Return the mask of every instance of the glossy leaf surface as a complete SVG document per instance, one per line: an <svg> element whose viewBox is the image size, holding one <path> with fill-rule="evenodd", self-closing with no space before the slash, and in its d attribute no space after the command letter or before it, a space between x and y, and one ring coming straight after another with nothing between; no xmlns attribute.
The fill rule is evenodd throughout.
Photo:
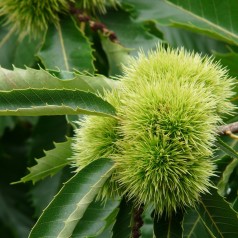
<svg viewBox="0 0 238 238"><path fill-rule="evenodd" d="M107 159L101 159L92 163L83 169L78 173L71 178L63 187L45 210L37 222L30 234L29 238L50 237L59 237L66 238L71 236L75 228L80 220L84 218L84 214L88 207L94 199L99 190L114 170L113 165L111 161Z"/></svg>

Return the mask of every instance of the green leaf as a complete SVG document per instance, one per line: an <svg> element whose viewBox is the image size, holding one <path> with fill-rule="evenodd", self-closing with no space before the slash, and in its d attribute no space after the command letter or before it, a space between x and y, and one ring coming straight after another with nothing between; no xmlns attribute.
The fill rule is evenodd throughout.
<svg viewBox="0 0 238 238"><path fill-rule="evenodd" d="M234 159L226 168L222 175L222 177L220 181L217 186L218 188L218 192L221 196L225 197L229 194L229 190L227 189L231 189L229 187L229 181L230 177L234 171L238 166L238 160L236 159Z"/></svg>
<svg viewBox="0 0 238 238"><path fill-rule="evenodd" d="M151 209L145 209L142 215L143 221L143 226L141 228L141 237L146 238L153 238L153 220L151 215L152 213Z"/></svg>
<svg viewBox="0 0 238 238"><path fill-rule="evenodd" d="M122 64L127 64L127 63L129 56L129 50L117 43L114 43L112 42L107 38L103 36L101 36L101 39L102 47L106 54L108 59L109 65L109 75L118 75L122 74Z"/></svg>
<svg viewBox="0 0 238 238"><path fill-rule="evenodd" d="M99 115L110 116L115 114L115 109L110 104L94 94L81 91L77 90L59 89L52 90L44 89L27 89L25 90L13 90L9 92L0 92L0 115L30 116L53 115L63 115L68 114L72 115L81 113L84 114Z"/></svg>
<svg viewBox="0 0 238 238"><path fill-rule="evenodd" d="M163 32L164 40L169 43L169 45L175 48L179 47L183 47L188 50L196 52L210 55L214 53L214 51L218 52L222 52L224 53L228 52L227 45L226 43L222 42L203 34L199 34L185 29L166 26L164 26L157 24L157 27ZM224 62L221 63L225 66L227 66L227 64L223 64Z"/></svg>
<svg viewBox="0 0 238 238"><path fill-rule="evenodd" d="M62 184L63 170L56 174L51 177L48 177L43 180L39 181L35 184L34 185L28 193L29 200L31 201L31 205L34 209L34 217L38 218L42 213L42 212L54 197L62 186ZM41 195L44 194L44 196Z"/></svg>
<svg viewBox="0 0 238 238"><path fill-rule="evenodd" d="M80 75L75 74L75 79L63 80L59 79L45 71L41 69L40 70L28 69L24 70L16 68L12 71L6 69L0 68L0 94L1 102L0 109L0 115L36 116L41 115L55 115L76 114L83 113L88 114L109 115L114 113L114 108L100 97L96 96L95 94L104 90L104 85L106 89L108 89L116 85L116 81L109 80L102 76L97 77Z"/></svg>
<svg viewBox="0 0 238 238"><path fill-rule="evenodd" d="M180 27L191 30L195 32L206 34L229 43L238 45L238 33L237 16L238 6L236 0L221 1L219 0L208 1L204 0L197 1L189 0L168 0L170 1L160 0L155 1L153 0L149 0L145 1L141 0L123 0L124 4L128 4L133 7L134 15L137 19L137 21L156 20L158 23L162 24L176 27Z"/></svg>
<svg viewBox="0 0 238 238"><path fill-rule="evenodd" d="M228 155L233 158L238 159L238 154L234 149L224 142L219 138L218 137L215 143L215 145Z"/></svg>
<svg viewBox="0 0 238 238"><path fill-rule="evenodd" d="M35 164L35 158L40 158L45 156L44 150L48 150L47 151L51 150L55 148L54 142L58 143L61 142L65 142L66 140L66 136L71 136L69 133L69 126L67 123L65 116L45 116L41 117L25 117L28 118L38 119L36 124L35 125L32 129L30 148L29 155L30 161L28 161L28 166L36 165Z"/></svg>
<svg viewBox="0 0 238 238"><path fill-rule="evenodd" d="M237 215L236 213L230 206L222 197L218 195L217 191L214 189L210 189L211 194L207 194L202 197L200 204L196 208L196 210L203 222L212 237L217 238L237 238L238 236L238 225L237 227L238 221Z"/></svg>
<svg viewBox="0 0 238 238"><path fill-rule="evenodd" d="M33 66L33 65L35 61L35 55L40 46L41 42L41 39L35 40L31 39L31 40L27 37L25 38L21 41L18 40L18 36L16 35L14 31L8 31L7 27L5 27L1 26L0 31L0 65L5 68L12 69L13 65L23 68L26 66Z"/></svg>
<svg viewBox="0 0 238 238"><path fill-rule="evenodd" d="M115 222L116 216L118 212L118 206L120 202L118 199L114 199L116 200L107 200L105 204L99 201L91 203L85 213L83 219L79 221L71 237L74 238L94 237L98 237L105 229Z"/></svg>
<svg viewBox="0 0 238 238"><path fill-rule="evenodd" d="M68 164L69 164L69 160L68 160L72 155L72 151L71 147L72 139L68 138L66 142L58 143L54 143L55 147L54 149L47 151L45 151L45 156L39 159L36 159L37 164L29 169L30 173L21 179L19 182L15 182L14 184L22 182L24 183L30 181L34 183L48 176L52 176L58 172Z"/></svg>
<svg viewBox="0 0 238 238"><path fill-rule="evenodd" d="M32 230L29 237L31 238L48 237L56 237L67 238L71 236L75 228L80 220L84 218L84 214L90 204L94 199L96 195L110 175L111 175L114 169L113 164L110 160L106 159L100 159L93 162L84 168L78 173L71 178L63 187L55 197L43 213Z"/></svg>
<svg viewBox="0 0 238 238"><path fill-rule="evenodd" d="M38 70L29 68L25 69L14 68L14 70L8 70L0 67L0 91L10 91L14 89L27 89L31 88L38 89L69 89L73 90L78 89L87 92L98 93L103 94L104 89L110 90L111 88L116 87L116 80L111 80L101 75L95 76L91 76L80 74L74 74L72 78L67 79L63 80L56 77L52 75L48 72L42 69ZM59 72L55 72L56 74Z"/></svg>
<svg viewBox="0 0 238 238"><path fill-rule="evenodd" d="M186 0L188 1L180 0L169 0L166 2L170 2L173 7L180 12L180 15L177 15L170 20L175 25L182 26L189 29L208 34L212 36L227 42L238 45L238 35L237 16L238 6L236 0L229 0L225 1L215 0L210 1L202 0L198 1Z"/></svg>
<svg viewBox="0 0 238 238"><path fill-rule="evenodd" d="M125 197L124 199L122 199L119 209L120 209L117 216L116 221L116 222L113 227L113 238L129 238L131 234L131 215L133 207L133 205L131 201L126 201Z"/></svg>
<svg viewBox="0 0 238 238"><path fill-rule="evenodd" d="M46 35L44 44L41 49L39 53L37 54L47 69L58 69L69 71L77 70L81 71L94 72L92 50L90 44L88 40L81 31L70 18L60 20L60 25L55 26L51 25Z"/></svg>
<svg viewBox="0 0 238 238"><path fill-rule="evenodd" d="M183 228L183 238L196 238L200 237L205 238L210 238L212 237L206 228L201 218L197 212L193 209L189 209L185 212L182 226Z"/></svg>
<svg viewBox="0 0 238 238"><path fill-rule="evenodd" d="M183 217L183 212L178 210L169 217L168 218L167 214L162 214L164 215L160 217L160 216L155 215L154 220L154 233L156 238L169 238L167 237L174 238L178 238L182 237L182 228L181 224Z"/></svg>
<svg viewBox="0 0 238 238"><path fill-rule="evenodd" d="M105 15L101 17L102 22L104 22L109 29L113 31L116 35L120 43L121 44L128 49L128 47L131 51L131 55L137 55L138 49L142 49L146 52L156 46L160 40L159 38L149 33L149 29L146 27L144 23L139 23L132 20L129 13L124 11L120 11L116 10L118 11L110 11ZM150 4L152 9L154 6L154 2Z"/></svg>
<svg viewBox="0 0 238 238"><path fill-rule="evenodd" d="M233 203L232 206L234 210L238 213L238 195L237 197Z"/></svg>

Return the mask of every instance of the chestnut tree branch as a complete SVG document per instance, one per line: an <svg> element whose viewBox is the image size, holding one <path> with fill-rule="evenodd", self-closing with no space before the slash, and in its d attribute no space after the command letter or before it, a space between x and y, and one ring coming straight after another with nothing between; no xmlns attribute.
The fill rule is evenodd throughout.
<svg viewBox="0 0 238 238"><path fill-rule="evenodd" d="M233 133L237 133L238 131L238 122L235 122L233 123L221 126L218 129L218 134L221 135L232 135Z"/></svg>

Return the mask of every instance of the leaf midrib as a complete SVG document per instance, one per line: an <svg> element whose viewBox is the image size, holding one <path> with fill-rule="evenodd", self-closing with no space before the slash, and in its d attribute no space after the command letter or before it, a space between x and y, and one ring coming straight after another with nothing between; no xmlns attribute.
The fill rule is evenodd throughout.
<svg viewBox="0 0 238 238"><path fill-rule="evenodd" d="M230 39L231 41L233 37L234 38L238 40L238 36L232 32L227 30L224 28L220 26L213 23L213 22L206 20L208 19L203 18L198 15L197 15L193 12L191 12L187 10L180 6L176 5L173 3L167 0L165 0L167 3L184 12L187 14L188 14L194 17L195 18L199 19L200 21L204 22L213 27L216 29L220 30L221 31L231 37ZM216 34L223 36L221 37L225 37L219 33ZM228 38L227 36L226 38Z"/></svg>
<svg viewBox="0 0 238 238"><path fill-rule="evenodd" d="M222 238L224 238L224 237L222 233L218 227L217 226L217 225L209 211L207 209L204 203L202 202L204 201L200 201L205 211L209 217L210 219L217 231L220 235Z"/></svg>

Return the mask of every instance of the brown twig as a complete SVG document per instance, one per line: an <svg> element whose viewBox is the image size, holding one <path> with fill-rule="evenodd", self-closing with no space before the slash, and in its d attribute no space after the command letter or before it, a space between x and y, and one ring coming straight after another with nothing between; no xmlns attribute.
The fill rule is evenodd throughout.
<svg viewBox="0 0 238 238"><path fill-rule="evenodd" d="M221 126L218 129L218 134L221 135L228 135L232 137L235 136L237 140L238 136L237 136L232 133L237 133L238 131L238 122L235 122L233 123Z"/></svg>
<svg viewBox="0 0 238 238"><path fill-rule="evenodd" d="M133 221L132 234L132 238L139 238L141 235L140 229L143 225L143 223L142 214L144 210L143 205L142 205L138 208L139 207L135 208L134 207L133 216Z"/></svg>
<svg viewBox="0 0 238 238"><path fill-rule="evenodd" d="M115 33L107 28L106 25L100 22L98 22L94 20L83 11L82 10L75 7L76 6L71 5L70 7L70 11L80 23L86 23L90 25L91 30L96 31L100 31L104 36L108 37L111 41L115 43L119 43L118 39Z"/></svg>

